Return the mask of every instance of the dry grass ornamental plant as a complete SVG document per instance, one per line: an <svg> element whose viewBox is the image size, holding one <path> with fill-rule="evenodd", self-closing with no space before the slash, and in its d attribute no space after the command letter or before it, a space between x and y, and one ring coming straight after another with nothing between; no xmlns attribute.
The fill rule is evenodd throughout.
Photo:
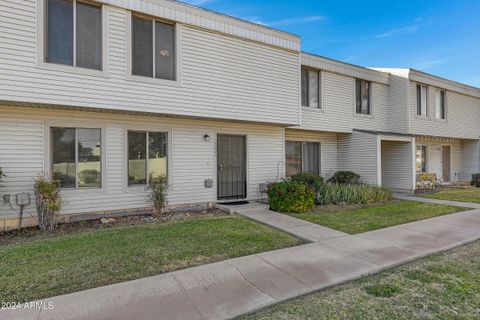
<svg viewBox="0 0 480 320"><path fill-rule="evenodd" d="M38 219L39 226L41 230L47 231L51 231L55 229L57 221L56 222L56 217L61 208L62 202L60 194L60 185L59 181L53 180L47 180L43 177L38 177L34 185L34 191L36 200L36 204Z"/></svg>

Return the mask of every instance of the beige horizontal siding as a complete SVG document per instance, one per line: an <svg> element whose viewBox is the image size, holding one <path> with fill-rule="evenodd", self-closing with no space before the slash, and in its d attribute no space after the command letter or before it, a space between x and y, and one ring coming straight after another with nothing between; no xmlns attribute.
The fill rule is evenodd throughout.
<svg viewBox="0 0 480 320"><path fill-rule="evenodd" d="M382 180L382 185L388 187L395 189L412 190L414 187L414 167L413 160L414 158L412 144L411 142L395 141L388 141L386 140L381 142L381 158Z"/></svg>
<svg viewBox="0 0 480 320"><path fill-rule="evenodd" d="M258 43L178 24L179 42L178 60L179 78L177 82L161 82L151 83L132 81L128 67L128 11L117 7L108 7L108 71L105 77L45 68L37 66L36 17L34 0L15 4L1 1L0 6L0 18L9 18L5 23L0 23L0 41L2 45L0 52L0 89L3 101L14 101L154 113L183 116L293 125L300 123L300 116L298 112L299 96L299 53L292 52Z"/></svg>
<svg viewBox="0 0 480 320"><path fill-rule="evenodd" d="M385 131L389 130L387 123L388 113L388 86L377 83L372 83L372 98L371 115L366 116L356 114L355 105L355 78L324 71L322 71L321 86L322 90L321 95L322 108L316 108L302 107L302 125L298 128L309 130L329 131L338 132L352 132L353 129L363 129Z"/></svg>
<svg viewBox="0 0 480 320"><path fill-rule="evenodd" d="M416 82L410 82L410 134L456 138L477 139L480 135L480 99L450 91L447 91L446 95L447 99L446 103L447 113L446 120L439 120L435 118L435 93L436 87L428 86L428 108L427 117L423 117L417 116L416 93Z"/></svg>
<svg viewBox="0 0 480 320"><path fill-rule="evenodd" d="M43 128L51 125L80 126L85 125L101 128L104 132L105 173L102 189L79 190L61 190L64 201L63 213L77 213L106 210L136 208L146 206L146 194L143 187L127 187L126 179L125 134L128 129L165 130L170 132L172 143L169 147L171 152L169 201L171 205L216 201L216 133L245 134L247 138L248 192L248 199L256 199L262 196L259 192L259 183L278 180L279 176L277 168L283 169L284 151L283 129L277 126L244 124L213 121L119 115L72 111L55 111L51 110L7 107L0 107L2 122L0 129L0 166L4 168L8 176L1 194L15 194L21 192L32 192L34 177L48 173L50 169L44 148L46 144ZM0 208L1 215L15 215L16 211L2 204ZM204 179L214 179L214 188L204 188ZM34 214L34 205L27 207L27 214ZM204 134L210 135L211 141L203 141ZM284 174L280 170L280 177Z"/></svg>
<svg viewBox="0 0 480 320"><path fill-rule="evenodd" d="M338 135L338 148L339 170L345 170L352 171L360 175L360 178L362 182L375 185L378 184L378 161L377 156L378 136L375 134L355 131L351 134Z"/></svg>

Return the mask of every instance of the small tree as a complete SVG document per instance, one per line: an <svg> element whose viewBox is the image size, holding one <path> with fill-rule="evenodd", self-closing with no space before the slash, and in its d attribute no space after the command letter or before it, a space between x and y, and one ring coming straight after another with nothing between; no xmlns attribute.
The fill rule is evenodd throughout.
<svg viewBox="0 0 480 320"><path fill-rule="evenodd" d="M148 200L153 204L155 216L165 220L170 215L168 215L165 209L168 202L167 199L168 184L165 176L161 176L154 178L150 174L149 179L149 183L146 188L148 195Z"/></svg>
<svg viewBox="0 0 480 320"><path fill-rule="evenodd" d="M62 202L60 194L60 182L57 180L52 180L48 181L43 177L38 177L34 185L34 191L36 199L36 204L38 219L39 226L41 230L46 231L51 231L55 229L57 223L56 218L58 212L61 208Z"/></svg>

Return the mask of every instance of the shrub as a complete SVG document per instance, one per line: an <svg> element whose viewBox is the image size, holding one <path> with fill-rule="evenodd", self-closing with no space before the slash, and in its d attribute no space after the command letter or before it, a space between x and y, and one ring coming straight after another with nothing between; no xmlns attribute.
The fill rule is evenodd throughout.
<svg viewBox="0 0 480 320"><path fill-rule="evenodd" d="M79 173L79 179L83 181L86 184L90 185L99 183L100 179L100 173L98 170L94 170L90 169L91 170L84 170Z"/></svg>
<svg viewBox="0 0 480 320"><path fill-rule="evenodd" d="M3 187L2 183L4 178L6 178L7 177L2 168L0 166L0 187Z"/></svg>
<svg viewBox="0 0 480 320"><path fill-rule="evenodd" d="M310 187L316 191L314 192L319 192L324 184L324 180L321 176L313 174L307 173L299 173L290 177L290 180L294 182L302 183Z"/></svg>
<svg viewBox="0 0 480 320"><path fill-rule="evenodd" d="M477 174L473 174L472 177L471 185L475 187L480 188L480 173L475 173Z"/></svg>
<svg viewBox="0 0 480 320"><path fill-rule="evenodd" d="M339 184L327 183L323 188L316 196L316 203L319 205L355 204L368 204L392 199L392 191L388 188L363 184Z"/></svg>
<svg viewBox="0 0 480 320"><path fill-rule="evenodd" d="M58 212L61 208L62 202L60 195L60 182L56 180L47 181L44 177L38 177L34 185L34 191L36 199L36 203L38 219L39 226L41 230L48 231L54 230L56 226L56 216Z"/></svg>
<svg viewBox="0 0 480 320"><path fill-rule="evenodd" d="M331 183L344 184L354 184L358 183L360 176L360 175L350 171L338 171L327 181Z"/></svg>
<svg viewBox="0 0 480 320"><path fill-rule="evenodd" d="M312 188L303 183L292 181L281 181L283 182L272 183L268 185L268 190L267 190L270 207L271 210L290 213L302 213L313 209L315 192Z"/></svg>
<svg viewBox="0 0 480 320"><path fill-rule="evenodd" d="M148 199L152 204L154 208L155 216L162 218L167 218L166 210L165 210L167 203L167 197L168 185L166 177L162 176L154 178L150 174L149 181L150 181L146 188L148 192Z"/></svg>

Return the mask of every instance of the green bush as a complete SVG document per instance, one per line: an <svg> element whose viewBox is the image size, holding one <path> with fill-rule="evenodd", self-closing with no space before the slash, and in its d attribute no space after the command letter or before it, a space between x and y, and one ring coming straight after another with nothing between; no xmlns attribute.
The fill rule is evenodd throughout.
<svg viewBox="0 0 480 320"><path fill-rule="evenodd" d="M151 203L153 205L154 209L155 216L159 218L164 219L168 218L168 214L165 209L167 205L168 201L167 200L168 186L167 177L161 176L154 178L150 173L149 178L149 183L146 188L146 190L148 193L148 199Z"/></svg>
<svg viewBox="0 0 480 320"><path fill-rule="evenodd" d="M324 184L324 180L321 176L313 174L307 173L299 173L290 177L290 180L294 182L302 183L310 187L316 191L314 192L320 192Z"/></svg>
<svg viewBox="0 0 480 320"><path fill-rule="evenodd" d="M344 184L326 183L321 191L316 194L315 202L319 205L355 204L368 204L392 199L392 191L388 188L363 184Z"/></svg>
<svg viewBox="0 0 480 320"><path fill-rule="evenodd" d="M303 183L292 181L283 181L281 182L273 183L269 184L267 192L271 211L275 211L291 213L302 213L313 209L315 193L314 189Z"/></svg>
<svg viewBox="0 0 480 320"><path fill-rule="evenodd" d="M480 188L480 173L475 173L477 174L473 174L472 177L471 185L475 187Z"/></svg>
<svg viewBox="0 0 480 320"><path fill-rule="evenodd" d="M360 175L350 171L338 171L327 181L331 183L344 184L354 184L358 183L360 176Z"/></svg>

